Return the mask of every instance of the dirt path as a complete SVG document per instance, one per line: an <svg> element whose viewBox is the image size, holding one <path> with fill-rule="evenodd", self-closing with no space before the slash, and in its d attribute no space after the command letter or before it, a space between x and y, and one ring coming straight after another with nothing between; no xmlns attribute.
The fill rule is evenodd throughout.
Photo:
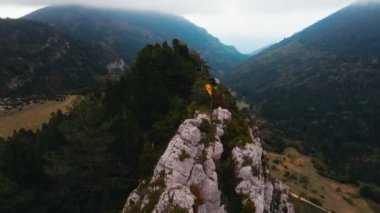
<svg viewBox="0 0 380 213"><path fill-rule="evenodd" d="M329 213L331 213L331 211L329 211L318 205L304 198L299 195L296 194L292 192L290 192L291 196L297 199L298 199L303 202L313 206L314 207L320 209L322 211Z"/></svg>

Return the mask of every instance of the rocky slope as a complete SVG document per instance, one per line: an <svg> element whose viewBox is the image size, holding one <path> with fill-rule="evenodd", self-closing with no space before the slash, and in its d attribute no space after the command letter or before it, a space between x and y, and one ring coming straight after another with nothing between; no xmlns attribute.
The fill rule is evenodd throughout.
<svg viewBox="0 0 380 213"><path fill-rule="evenodd" d="M122 212L168 212L173 211L196 212L226 212L225 204L221 198L223 192L219 189L218 178L215 165L220 158L224 150L221 138L227 130L226 125L231 119L232 114L226 109L219 108L214 110L212 122L206 114L196 114L195 118L186 120L181 124L176 134L171 140L165 152L161 157L155 168L154 173L149 183L142 181L138 187L129 196ZM241 195L243 206L254 212L294 212L287 187L280 182L270 178L264 159L265 153L261 147L260 140L251 134L252 141L243 147L235 147L232 152L237 183L235 190L237 194Z"/></svg>

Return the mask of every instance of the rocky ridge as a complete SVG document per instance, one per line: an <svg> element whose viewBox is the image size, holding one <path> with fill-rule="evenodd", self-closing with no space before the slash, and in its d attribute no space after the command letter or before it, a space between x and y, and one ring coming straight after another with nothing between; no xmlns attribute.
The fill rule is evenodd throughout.
<svg viewBox="0 0 380 213"><path fill-rule="evenodd" d="M248 143L243 147L235 147L232 151L232 155L235 165L235 174L239 182L235 189L236 192L243 197L243 205L253 204L256 213L271 212L277 213L282 212L293 213L294 211L289 192L289 188L280 181L270 178L270 175L264 159L266 154L261 146L260 139L253 136L252 132L250 130L252 141L252 143Z"/></svg>
<svg viewBox="0 0 380 213"><path fill-rule="evenodd" d="M110 63L106 66L109 74L112 76L114 76L118 77L122 75L125 70L129 69L129 67L122 58L120 58Z"/></svg>
<svg viewBox="0 0 380 213"><path fill-rule="evenodd" d="M219 188L215 162L219 160L223 152L223 146L221 138L226 130L226 124L231 118L231 114L228 110L220 108L213 110L213 121L205 114L196 114L195 118L185 120L180 126L176 134L171 140L166 150L157 164L150 182L142 181L138 187L129 195L122 212L167 212L176 211L205 213L206 212L227 212L221 198L222 193ZM248 143L243 147L235 147L232 152L235 168L236 178L238 183L235 189L236 193L241 195L243 205L253 204L257 212L294 212L288 192L288 188L278 181L270 180L268 171L263 160L265 153L261 148L260 141L251 134L253 143Z"/></svg>

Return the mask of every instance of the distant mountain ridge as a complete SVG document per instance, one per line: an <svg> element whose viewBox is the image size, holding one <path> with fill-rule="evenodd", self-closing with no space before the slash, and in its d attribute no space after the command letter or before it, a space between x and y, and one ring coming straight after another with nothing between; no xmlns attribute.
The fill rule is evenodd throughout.
<svg viewBox="0 0 380 213"><path fill-rule="evenodd" d="M269 44L265 46L255 50L248 54L251 56L254 56L258 54L259 54L272 46L273 46L273 44Z"/></svg>
<svg viewBox="0 0 380 213"><path fill-rule="evenodd" d="M229 85L250 103L254 105L254 109L270 121L267 126L274 131L282 132L283 137L271 138L271 144L279 149L292 143L284 138L300 139L304 142L302 146L303 151L316 154L325 162L327 166L319 165L320 172L344 181L354 181L363 180L380 184L380 174L377 169L380 165L379 153L380 149L380 92L380 29L378 25L380 21L380 3L358 3L346 7L289 38L282 41L265 50L261 53L252 57L225 76L224 81Z"/></svg>
<svg viewBox="0 0 380 213"><path fill-rule="evenodd" d="M51 6L43 8L25 16L24 19L29 19L48 23L61 31L83 38L91 39L109 46L113 48L123 55L128 63L131 63L135 58L138 51L147 44L161 42L165 40L171 40L175 38L182 40L188 44L190 48L195 49L208 61L215 73L219 73L229 69L243 60L248 56L239 53L233 46L228 46L223 44L215 37L211 35L204 29L197 26L183 18L178 16L154 12L108 9L99 9L81 6Z"/></svg>

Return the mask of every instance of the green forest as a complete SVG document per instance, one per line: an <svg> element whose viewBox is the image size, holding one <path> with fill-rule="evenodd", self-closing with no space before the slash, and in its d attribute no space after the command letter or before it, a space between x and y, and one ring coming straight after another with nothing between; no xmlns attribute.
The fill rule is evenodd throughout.
<svg viewBox="0 0 380 213"><path fill-rule="evenodd" d="M343 9L322 20L289 38L278 43L243 63L234 71L228 74L224 79L226 84L230 86L242 97L253 106L251 110L267 121L261 125L262 132L270 146L280 153L287 146L296 146L301 152L314 156L314 164L321 174L343 182L357 183L364 182L380 185L380 144L378 134L380 130L380 83L380 43L379 39L380 31L377 25L380 15L380 6L376 4L364 6L354 4Z"/></svg>
<svg viewBox="0 0 380 213"><path fill-rule="evenodd" d="M33 21L8 19L0 19L0 97L24 97L34 95L51 95L76 90L81 90L90 88L96 76L108 74L106 65L114 60L117 55L95 43L88 41L75 38L61 33L49 26L39 23Z"/></svg>

